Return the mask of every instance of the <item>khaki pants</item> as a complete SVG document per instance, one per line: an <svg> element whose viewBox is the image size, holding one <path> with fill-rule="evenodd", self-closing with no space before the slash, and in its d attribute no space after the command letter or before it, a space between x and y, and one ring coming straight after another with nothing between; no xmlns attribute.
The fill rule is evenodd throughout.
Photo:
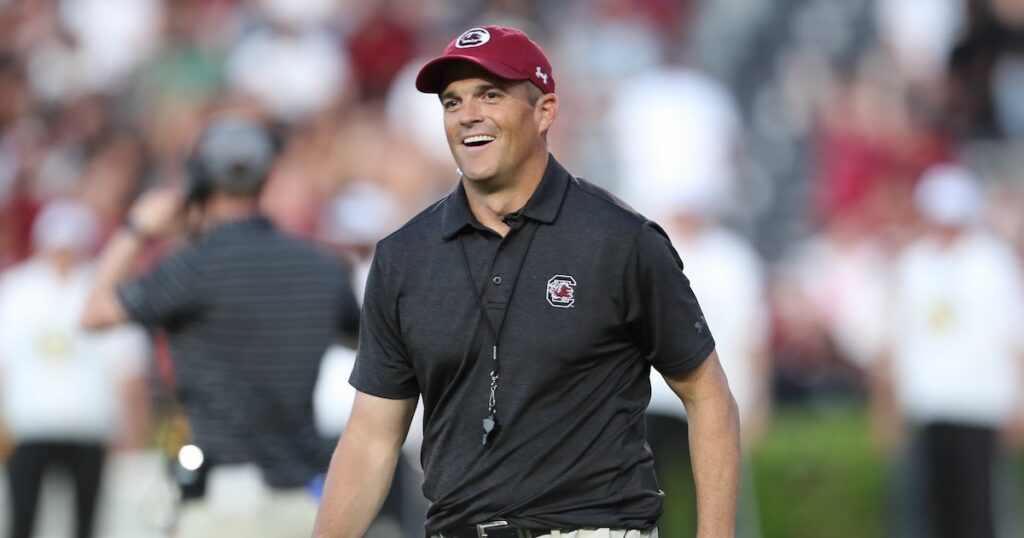
<svg viewBox="0 0 1024 538"><path fill-rule="evenodd" d="M265 486L260 471L254 465L242 464L229 466L216 467L210 471L206 494L202 499L185 502L182 506L175 535L179 538L309 538L312 534L318 507L316 499L305 488L285 489L274 489Z"/></svg>
<svg viewBox="0 0 1024 538"><path fill-rule="evenodd" d="M272 492L262 511L256 514L245 514L225 513L212 508L202 502L189 503L182 507L176 536L182 538L308 538L312 535L317 509L317 502L307 491Z"/></svg>
<svg viewBox="0 0 1024 538"><path fill-rule="evenodd" d="M633 530L614 530L606 528L598 529L581 529L570 531L554 531L550 534L536 536L535 538L658 538L658 532L656 528L647 531ZM436 534L433 538L439 538Z"/></svg>
<svg viewBox="0 0 1024 538"><path fill-rule="evenodd" d="M606 528L600 529L583 529L566 532L556 531L549 535L543 535L536 538L658 538L658 533L656 528L648 531L632 530L613 530Z"/></svg>

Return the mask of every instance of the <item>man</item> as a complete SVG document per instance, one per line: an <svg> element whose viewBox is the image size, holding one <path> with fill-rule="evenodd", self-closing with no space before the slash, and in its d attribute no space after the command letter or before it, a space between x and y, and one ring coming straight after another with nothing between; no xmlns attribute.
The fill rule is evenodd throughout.
<svg viewBox="0 0 1024 538"><path fill-rule="evenodd" d="M188 416L194 443L202 452L201 480L187 488L178 531L181 536L309 536L317 504L307 488L325 463L314 423L313 392L322 355L338 335L355 335L358 319L354 296L345 271L324 253L277 230L259 211L259 194L276 155L271 135L254 122L239 117L224 117L214 122L201 136L192 159L187 204L176 191L150 191L131 208L126 226L111 238L101 257L98 277L84 314L83 325L94 329L132 320L166 330L175 367L177 391ZM201 240L174 253L143 277L129 281L129 270L146 241L170 233L188 205L200 214Z"/></svg>
<svg viewBox="0 0 1024 538"><path fill-rule="evenodd" d="M0 422L8 428L16 446L6 466L11 499L10 537L31 538L45 474L53 468L68 472L74 483L74 531L64 533L79 538L94 536L96 516L108 447L136 448L142 439L147 406L144 375L148 349L145 334L139 327L127 326L101 334L84 333L78 323L95 272L90 254L99 235L99 223L91 210L79 202L57 199L46 204L33 224L33 257L0 274Z"/></svg>
<svg viewBox="0 0 1024 538"><path fill-rule="evenodd" d="M440 96L449 146L462 174L457 189L379 244L366 290L357 360L351 381L358 390L350 420L332 460L317 525L317 537L360 537L381 504L419 395L424 403L422 458L429 509L425 532L430 537L654 536L663 503L644 436L644 411L650 396L649 369L653 365L662 373L690 411L701 537L725 537L733 534L739 459L738 416L710 334L673 249L660 229L596 186L571 176L547 151L546 136L558 113L554 74L542 50L519 30L490 26L466 31L418 73L417 89Z"/></svg>
<svg viewBox="0 0 1024 538"><path fill-rule="evenodd" d="M890 342L875 377L878 384L877 426L889 448L898 448L903 427L910 433L901 470L905 473L906 514L901 514L903 536L966 537L993 537L999 535L995 508L1002 504L995 474L1001 460L999 435L1012 433L1024 423L1024 387L1022 383L1024 348L1020 333L1024 318L1024 279L1013 248L978 224L984 197L974 173L959 165L943 164L927 169L915 191L915 203L924 222L923 234L908 245L896 260L891 297Z"/></svg>

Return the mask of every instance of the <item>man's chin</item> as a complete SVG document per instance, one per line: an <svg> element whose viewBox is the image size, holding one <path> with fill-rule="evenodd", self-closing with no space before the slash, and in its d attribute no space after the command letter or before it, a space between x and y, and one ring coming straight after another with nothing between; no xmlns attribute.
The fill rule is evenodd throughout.
<svg viewBox="0 0 1024 538"><path fill-rule="evenodd" d="M492 171L479 169L471 169L462 168L462 177L467 180L473 183L485 183L490 181L494 177L494 173Z"/></svg>

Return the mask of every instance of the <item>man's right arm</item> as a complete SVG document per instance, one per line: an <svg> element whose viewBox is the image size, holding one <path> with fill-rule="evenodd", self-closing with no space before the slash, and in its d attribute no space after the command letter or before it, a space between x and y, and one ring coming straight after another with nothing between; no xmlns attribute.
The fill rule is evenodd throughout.
<svg viewBox="0 0 1024 538"><path fill-rule="evenodd" d="M390 487L401 448L408 432L417 403L415 398L393 400L357 392L350 418L332 458L327 476L314 533L314 538L358 538L363 536L381 508Z"/></svg>
<svg viewBox="0 0 1024 538"><path fill-rule="evenodd" d="M128 321L131 317L117 294L117 287L127 279L131 269L146 241L168 234L179 222L183 209L181 193L174 189L162 188L148 191L141 196L129 210L129 220L133 225L118 230L111 238L101 253L95 278L82 314L81 325L85 330L99 330Z"/></svg>

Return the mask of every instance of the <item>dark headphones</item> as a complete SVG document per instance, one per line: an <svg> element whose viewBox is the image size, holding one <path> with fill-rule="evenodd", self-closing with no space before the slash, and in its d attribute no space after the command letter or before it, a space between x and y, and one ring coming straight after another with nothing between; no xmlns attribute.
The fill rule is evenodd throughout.
<svg viewBox="0 0 1024 538"><path fill-rule="evenodd" d="M280 141L271 131L255 121L235 116L228 116L216 120L207 127L199 138L187 162L187 178L186 201L201 204L216 190L235 195L258 195L280 150Z"/></svg>

